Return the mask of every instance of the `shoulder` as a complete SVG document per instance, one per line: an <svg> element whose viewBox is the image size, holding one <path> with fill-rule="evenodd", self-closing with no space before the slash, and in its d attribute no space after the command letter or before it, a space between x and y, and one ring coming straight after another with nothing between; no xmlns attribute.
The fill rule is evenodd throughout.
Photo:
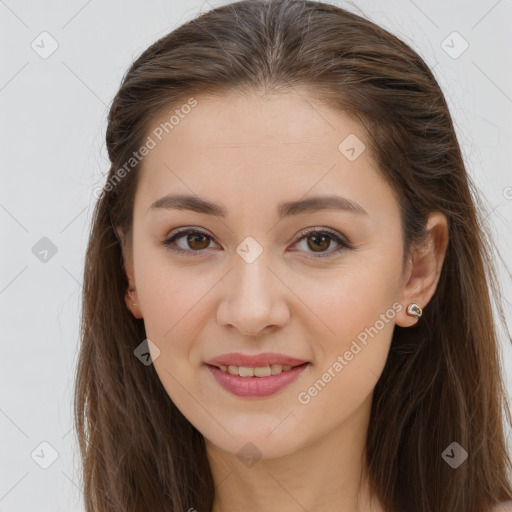
<svg viewBox="0 0 512 512"><path fill-rule="evenodd" d="M494 508L493 508L491 512L512 512L512 501L507 501L501 503Z"/></svg>

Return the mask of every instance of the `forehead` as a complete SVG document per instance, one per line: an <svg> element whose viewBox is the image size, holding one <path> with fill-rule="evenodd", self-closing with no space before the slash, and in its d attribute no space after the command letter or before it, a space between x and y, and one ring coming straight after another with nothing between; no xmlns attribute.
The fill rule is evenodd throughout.
<svg viewBox="0 0 512 512"><path fill-rule="evenodd" d="M312 98L304 91L294 89L279 93L245 93L234 91L218 96L210 96L202 95L194 97L195 107L188 108L184 99L181 105L177 104L154 120L150 126L161 133L156 151L152 151L146 160L150 161L169 146L179 147L184 144L212 150L219 149L232 149L231 153L241 153L253 148L265 148L265 153L256 150L255 154L265 156L281 155L312 156L316 153L323 153L329 144L337 151L338 143L351 133L357 135L361 140L365 138L361 127L342 112L336 112ZM181 111L186 112L179 115L172 115ZM336 160L340 154L335 152Z"/></svg>
<svg viewBox="0 0 512 512"><path fill-rule="evenodd" d="M372 191L383 199L392 192L376 171L376 166L365 147L367 143L365 134L360 125L341 112L337 112L308 96L305 91L292 90L285 92L264 95L233 92L220 96L194 96L195 106L189 109L175 105L152 122L148 133L156 145L142 161L138 195L148 198L146 203L172 191L189 193L218 198L225 196L227 205L230 197L242 204L247 201L274 202L302 197L310 191L321 193L346 192L353 200L357 195L360 199ZM356 159L347 157L346 146L353 146L359 155Z"/></svg>

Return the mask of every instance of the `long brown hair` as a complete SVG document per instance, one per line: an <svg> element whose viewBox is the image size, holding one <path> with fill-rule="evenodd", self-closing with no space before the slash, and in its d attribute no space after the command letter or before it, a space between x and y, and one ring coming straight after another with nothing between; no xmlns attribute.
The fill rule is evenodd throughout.
<svg viewBox="0 0 512 512"><path fill-rule="evenodd" d="M467 173L445 98L430 70L417 53L398 38L363 17L321 2L245 0L216 8L180 26L145 50L128 70L110 108L106 140L111 165L106 184L96 204L85 262L80 350L75 389L75 417L83 470L83 486L86 511L113 512L211 510L215 490L202 436L179 411L165 391L152 365L142 365L133 352L146 337L143 320L136 320L124 304L127 282L123 267L123 250L130 251L133 208L139 162L125 165L147 139L152 122L164 111L202 94L219 94L234 89L241 91L282 91L299 86L319 101L358 120L367 132L367 147L400 202L405 253L423 238L427 213L440 210L449 221L449 243L438 286L419 323L409 330L396 325L387 362L375 388L365 454L372 488L387 511L428 512L487 512L495 504L512 498L511 484L506 473L511 466L504 435L504 418L512 422L501 375L498 335L493 317L492 297L501 321L506 325L493 258L493 244L478 194ZM441 453L454 441L468 451L468 459L455 470L444 461ZM115 232L119 226L127 238L123 247Z"/></svg>

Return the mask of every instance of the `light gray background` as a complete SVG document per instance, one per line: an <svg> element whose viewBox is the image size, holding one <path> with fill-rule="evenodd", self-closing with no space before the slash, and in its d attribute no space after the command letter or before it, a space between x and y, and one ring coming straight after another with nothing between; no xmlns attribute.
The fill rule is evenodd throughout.
<svg viewBox="0 0 512 512"><path fill-rule="evenodd" d="M1 148L0 226L2 243L0 285L1 344L0 430L1 434L0 512L26 511L51 512L82 510L77 452L72 427L72 391L78 344L78 324L82 269L95 187L103 184L102 174L109 170L104 140L108 107L128 66L148 45L195 15L226 2L172 1L73 0L69 2L0 0L0 46L2 53L0 74ZM470 174L487 198L488 217L497 236L502 254L511 266L512 214L511 127L512 103L512 0L481 0L477 1L363 0L355 3L369 18L401 37L420 53L434 71L451 108ZM32 249L42 237L48 237L57 248L56 255L48 254L46 263L37 258ZM512 389L512 349L502 336L503 354L509 395ZM500 263L502 288L511 325L511 279ZM45 60L30 45L37 45L39 53L51 49L51 38L39 35L46 30L58 44L57 50ZM39 465L51 462L51 449L39 443L48 442L59 456L46 470ZM358 12L353 4L338 2L342 6ZM469 47L456 59L466 40Z"/></svg>

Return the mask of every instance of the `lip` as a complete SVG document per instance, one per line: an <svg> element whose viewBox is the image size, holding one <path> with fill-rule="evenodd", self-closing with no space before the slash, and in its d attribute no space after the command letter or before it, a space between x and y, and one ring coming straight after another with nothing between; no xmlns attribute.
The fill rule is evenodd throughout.
<svg viewBox="0 0 512 512"><path fill-rule="evenodd" d="M307 361L277 353L268 353L270 352L253 355L248 355L240 353L226 353L206 362L207 365L216 366L224 365L229 366L262 367L277 364L284 366L297 366L305 363ZM266 377L260 377L264 379Z"/></svg>
<svg viewBox="0 0 512 512"><path fill-rule="evenodd" d="M263 377L242 377L225 372L214 366L207 364L207 367L219 385L227 391L239 397L250 398L259 398L269 396L281 390L296 380L311 364L306 362L288 370L278 375ZM271 363L275 365L281 363Z"/></svg>

